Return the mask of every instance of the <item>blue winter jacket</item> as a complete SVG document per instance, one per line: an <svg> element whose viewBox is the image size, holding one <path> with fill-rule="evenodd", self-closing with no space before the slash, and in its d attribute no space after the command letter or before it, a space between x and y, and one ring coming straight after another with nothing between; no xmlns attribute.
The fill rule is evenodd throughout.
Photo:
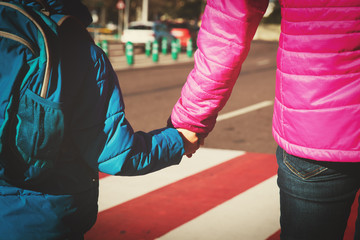
<svg viewBox="0 0 360 240"><path fill-rule="evenodd" d="M56 163L37 179L23 184L13 184L6 180L2 174L7 171L0 166L0 239L25 239L29 240L64 239L73 236L80 236L90 229L96 220L97 211L99 171L114 175L140 175L179 163L184 152L182 139L176 130L171 128L158 129L149 133L139 132L134 132L125 117L123 100L117 77L108 59L102 50L96 46L84 28L80 28L77 24L65 23L62 29L62 39L60 49L62 56L62 108L64 115L64 135L59 154L59 159ZM47 0L54 13L70 14L76 17L85 25L90 23L91 18L87 9L78 0ZM41 8L33 1L9 0L9 2L15 2L29 5L36 8Z"/></svg>

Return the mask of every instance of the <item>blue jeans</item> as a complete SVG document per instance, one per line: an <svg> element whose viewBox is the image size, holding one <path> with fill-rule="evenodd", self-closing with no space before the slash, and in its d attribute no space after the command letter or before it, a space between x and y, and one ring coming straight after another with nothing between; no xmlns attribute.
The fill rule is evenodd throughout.
<svg viewBox="0 0 360 240"><path fill-rule="evenodd" d="M360 163L343 163L315 161L296 157L287 153L282 148L278 147L276 154L279 167L278 170L278 185L280 189L280 205L281 215L280 219L282 240L341 240L345 231L352 204L360 185ZM356 220L356 228L355 239L360 239L360 226L359 219Z"/></svg>

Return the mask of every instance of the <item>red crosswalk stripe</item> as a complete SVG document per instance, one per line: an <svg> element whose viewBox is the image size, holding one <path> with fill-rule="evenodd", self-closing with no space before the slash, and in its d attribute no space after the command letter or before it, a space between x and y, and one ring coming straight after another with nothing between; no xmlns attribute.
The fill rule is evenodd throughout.
<svg viewBox="0 0 360 240"><path fill-rule="evenodd" d="M85 236L85 240L98 239L153 239L157 238L217 206L251 188L276 174L277 167L274 155L264 154L246 153L246 154L230 160L178 181L139 197L99 213L97 221L95 225Z"/></svg>
<svg viewBox="0 0 360 240"><path fill-rule="evenodd" d="M99 179L102 179L108 176L110 176L110 175L100 172L99 173Z"/></svg>
<svg viewBox="0 0 360 240"><path fill-rule="evenodd" d="M277 167L274 155L247 153L244 155L240 156L168 185L99 213L97 222L93 228L85 235L85 240L100 239L154 239L160 237L170 231L210 210L275 175ZM358 206L358 202L355 200L348 222L348 226L344 236L344 240L348 240L353 239ZM280 240L280 229L266 239L267 240ZM98 177L102 179L110 175L102 174ZM360 196L358 192L356 199Z"/></svg>

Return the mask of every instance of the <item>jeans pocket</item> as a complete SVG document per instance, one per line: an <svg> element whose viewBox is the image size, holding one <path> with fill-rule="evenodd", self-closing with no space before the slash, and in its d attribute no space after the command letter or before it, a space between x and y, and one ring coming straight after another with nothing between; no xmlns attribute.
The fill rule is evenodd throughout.
<svg viewBox="0 0 360 240"><path fill-rule="evenodd" d="M304 180L307 180L320 174L328 170L328 168L320 165L316 161L302 158L291 155L284 151L283 152L283 162L288 169L293 173L300 178Z"/></svg>

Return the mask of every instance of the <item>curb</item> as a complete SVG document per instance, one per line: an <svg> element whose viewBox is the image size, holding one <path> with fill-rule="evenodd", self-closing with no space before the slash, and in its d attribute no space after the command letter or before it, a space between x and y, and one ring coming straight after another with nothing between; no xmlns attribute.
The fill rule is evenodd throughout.
<svg viewBox="0 0 360 240"><path fill-rule="evenodd" d="M193 57L188 57L185 53L181 53L178 55L178 59L174 60L175 59L172 59L170 54L165 55L159 54L159 60L156 62L152 61L152 58L147 56L143 53L141 54L135 54L134 57L134 64L130 65L127 63L126 58L125 56L119 56L109 57L111 63L115 71L128 70L132 69L145 68L160 66L164 66L169 65L183 63L191 63L195 62Z"/></svg>

